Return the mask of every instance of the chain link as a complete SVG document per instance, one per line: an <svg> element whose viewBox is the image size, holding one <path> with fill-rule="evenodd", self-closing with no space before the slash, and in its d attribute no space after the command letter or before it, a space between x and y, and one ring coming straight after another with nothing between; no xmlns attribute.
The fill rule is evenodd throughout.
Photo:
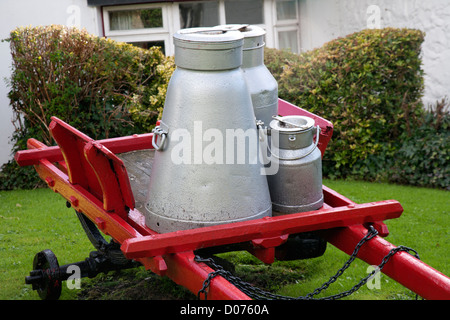
<svg viewBox="0 0 450 320"><path fill-rule="evenodd" d="M357 291L363 285L386 265L392 256L401 251L407 252L420 260L419 254L415 250L405 246L399 246L390 250L388 254L384 257L378 267L367 276L361 279L358 283L348 290L337 294L319 298L313 298L327 288L339 278L355 259L361 247L367 242L376 236L378 233L373 226L369 226L368 233L359 241L349 259L344 263L343 267L339 269L335 275L331 276L329 280L313 291L305 296L294 297L284 296L267 292L248 283L235 276L230 272L223 269L220 265L216 264L212 258L203 258L196 256L194 261L205 263L216 271L209 273L197 295L199 300L203 293L205 301L207 299L208 289L212 280L217 276L221 276L231 283L248 296L253 299L262 300L336 300L350 295Z"/></svg>

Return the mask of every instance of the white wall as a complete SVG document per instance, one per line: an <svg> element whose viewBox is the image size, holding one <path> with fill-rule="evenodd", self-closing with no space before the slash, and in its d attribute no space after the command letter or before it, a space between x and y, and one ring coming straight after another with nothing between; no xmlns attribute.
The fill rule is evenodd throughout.
<svg viewBox="0 0 450 320"><path fill-rule="evenodd" d="M87 29L90 33L99 34L100 27L98 26L97 11L95 8L87 7L87 0L0 0L0 39L5 39L9 37L9 32L19 26L32 26L56 24L68 25L72 26L79 25ZM9 90L6 83L5 78L9 78L11 73L11 57L8 42L0 42L0 166L12 158L10 140L14 128L11 122L12 117L12 113L7 95Z"/></svg>
<svg viewBox="0 0 450 320"><path fill-rule="evenodd" d="M301 0L302 27L301 42L303 50L310 50L338 37L344 36L377 24L380 28L388 27L420 29L426 33L425 40L422 47L422 57L425 85L425 89L423 101L425 106L432 104L446 96L450 99L450 0L320 0Z"/></svg>

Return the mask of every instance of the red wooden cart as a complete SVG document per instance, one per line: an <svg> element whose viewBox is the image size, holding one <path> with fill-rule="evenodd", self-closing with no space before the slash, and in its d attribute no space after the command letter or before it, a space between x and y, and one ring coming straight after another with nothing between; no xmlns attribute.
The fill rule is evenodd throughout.
<svg viewBox="0 0 450 320"><path fill-rule="evenodd" d="M400 217L403 210L401 204L394 200L357 204L323 185L325 205L319 210L181 231L159 234L148 228L144 222L144 215L137 209L126 166L118 155L127 152L152 149L152 133L96 141L60 120L54 117L49 129L59 146L47 146L34 139L28 140L28 150L19 151L14 157L20 166L33 165L40 176L54 192L59 193L78 213L87 218L84 223L93 225L104 234L111 236L126 258L138 262L156 274L166 276L196 294L203 288L204 281L215 271L203 262L196 260L194 251L205 248L212 248L227 245L238 244L266 263L273 263L280 245L286 242L289 235L312 231L320 232L320 237L350 255L362 238L368 235L368 225L379 232L359 249L357 257L372 265L377 265L396 247L382 238L388 234L384 220ZM450 299L450 279L407 252L400 251L395 253L381 271L396 281L426 299ZM63 270L46 251L35 256L34 269L26 280L45 298L58 298L59 294L51 294L52 286L60 286L60 281L64 279ZM280 99L279 115L306 115L314 118L321 128L319 148L323 154L332 134L333 128L332 123ZM251 299L224 277L219 275L213 278L209 277L208 299ZM89 264L100 260L90 259L80 264ZM96 271L109 270L96 265Z"/></svg>

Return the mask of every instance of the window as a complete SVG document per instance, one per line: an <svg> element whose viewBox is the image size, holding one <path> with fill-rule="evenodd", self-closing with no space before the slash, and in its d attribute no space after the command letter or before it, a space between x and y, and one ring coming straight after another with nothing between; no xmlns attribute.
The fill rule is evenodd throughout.
<svg viewBox="0 0 450 320"><path fill-rule="evenodd" d="M195 27L210 27L215 26L220 24L219 19L219 1L207 1L209 2L191 3L183 3L179 4L179 8L180 24L181 29Z"/></svg>
<svg viewBox="0 0 450 320"><path fill-rule="evenodd" d="M264 23L263 12L263 0L228 0L224 2L225 6L225 15L227 24L243 24L241 23L257 25Z"/></svg>
<svg viewBox="0 0 450 320"><path fill-rule="evenodd" d="M277 1L276 4L276 11L277 19L278 21L283 20L288 20L297 19L297 14L296 1L294 0L290 0L286 1Z"/></svg>
<svg viewBox="0 0 450 320"><path fill-rule="evenodd" d="M113 11L109 11L110 30L128 30L135 29L152 28L156 28L163 27L162 8L152 8L148 9L135 10Z"/></svg>
<svg viewBox="0 0 450 320"><path fill-rule="evenodd" d="M166 50L170 44L170 29L168 17L168 7L162 4L146 4L144 5L109 6L103 8L103 13L105 36L114 40L125 42L144 48L149 48L153 46L159 46L165 54L172 54Z"/></svg>
<svg viewBox="0 0 450 320"><path fill-rule="evenodd" d="M294 53L298 53L298 31L296 30L290 30L286 31L279 31L278 34L278 45L279 49L287 49Z"/></svg>
<svg viewBox="0 0 450 320"><path fill-rule="evenodd" d="M275 22L274 26L274 30L276 38L276 47L280 49L287 49L295 53L300 53L299 39L298 6L298 1L294 0L275 0L274 16Z"/></svg>
<svg viewBox="0 0 450 320"><path fill-rule="evenodd" d="M136 34L156 33L168 30L167 8L160 4L158 5L150 5L120 6L103 7L103 14L105 30L105 35L110 36Z"/></svg>

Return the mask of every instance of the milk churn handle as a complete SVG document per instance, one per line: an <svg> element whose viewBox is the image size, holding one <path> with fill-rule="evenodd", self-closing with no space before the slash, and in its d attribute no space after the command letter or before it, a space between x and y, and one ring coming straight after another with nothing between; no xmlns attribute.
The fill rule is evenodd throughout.
<svg viewBox="0 0 450 320"><path fill-rule="evenodd" d="M155 150L160 151L163 149L167 134L167 132L159 126L157 126L153 129L152 146L153 146ZM156 142L156 138L158 135L162 137L161 138L160 144L159 146Z"/></svg>
<svg viewBox="0 0 450 320"><path fill-rule="evenodd" d="M251 51L249 50L259 49L265 47L265 42L262 42L262 43L258 45L253 47L244 48L241 50L246 51Z"/></svg>
<svg viewBox="0 0 450 320"><path fill-rule="evenodd" d="M256 125L259 137L259 139L261 142L264 141L264 131L263 133L264 129L263 130L264 126L264 122L260 120L256 120Z"/></svg>
<svg viewBox="0 0 450 320"><path fill-rule="evenodd" d="M280 160L298 160L304 158L310 154L315 150L318 145L320 132L320 127L318 124L316 127L316 137L314 145L307 153L301 156L292 158L285 158L279 157L272 153L272 152L269 146L268 145L268 149L271 155Z"/></svg>

